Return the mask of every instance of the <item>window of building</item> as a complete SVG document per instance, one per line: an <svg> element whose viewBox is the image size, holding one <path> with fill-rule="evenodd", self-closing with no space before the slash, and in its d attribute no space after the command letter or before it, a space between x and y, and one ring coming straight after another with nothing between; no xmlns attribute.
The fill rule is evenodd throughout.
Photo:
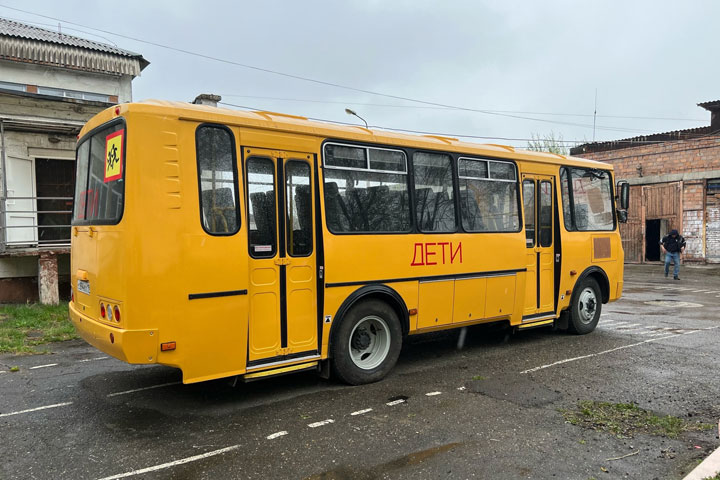
<svg viewBox="0 0 720 480"><path fill-rule="evenodd" d="M237 184L234 139L231 132L226 127L204 125L199 127L196 132L196 147L200 192L201 222L205 232L216 235L229 235L237 232L240 225L240 218L237 197Z"/></svg>
<svg viewBox="0 0 720 480"><path fill-rule="evenodd" d="M326 220L328 228L332 233L367 233L380 232L385 233L408 232L411 226L408 193L407 159L403 151L371 147L343 145L329 143L324 146L323 154L324 170L324 189Z"/></svg>
<svg viewBox="0 0 720 480"><path fill-rule="evenodd" d="M53 96L57 97L78 99L91 101L95 101L107 103L111 103L110 100L109 95L89 92L77 91L58 88L51 87L37 86L37 93L41 95Z"/></svg>

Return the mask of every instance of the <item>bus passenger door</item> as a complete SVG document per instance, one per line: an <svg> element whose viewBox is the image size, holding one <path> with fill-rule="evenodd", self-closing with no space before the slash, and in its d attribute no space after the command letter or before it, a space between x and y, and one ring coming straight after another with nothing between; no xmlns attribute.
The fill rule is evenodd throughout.
<svg viewBox="0 0 720 480"><path fill-rule="evenodd" d="M259 368L266 364L287 362L317 355L318 338L316 288L316 261L314 243L313 163L311 154L244 148L248 201L249 269L249 293L250 307L248 325L248 369Z"/></svg>
<svg viewBox="0 0 720 480"><path fill-rule="evenodd" d="M525 304L523 315L523 321L534 321L554 316L554 224L553 205L554 179L550 176L524 174L522 185L526 240L526 262L527 274Z"/></svg>

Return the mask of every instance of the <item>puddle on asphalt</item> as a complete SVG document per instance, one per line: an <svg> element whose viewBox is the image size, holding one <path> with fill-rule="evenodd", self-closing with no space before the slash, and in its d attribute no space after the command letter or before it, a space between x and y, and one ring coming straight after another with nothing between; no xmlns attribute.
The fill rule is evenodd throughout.
<svg viewBox="0 0 720 480"><path fill-rule="evenodd" d="M705 305L697 303L682 301L670 299L657 299L655 300L647 301L643 302L648 305L657 306L667 307L684 308L691 308L702 307Z"/></svg>
<svg viewBox="0 0 720 480"><path fill-rule="evenodd" d="M372 480L382 478L386 478L388 472L420 464L437 455L451 450L462 445L462 443L455 442L412 453L398 458L385 463L365 469L346 467L341 467L305 478L307 480Z"/></svg>
<svg viewBox="0 0 720 480"><path fill-rule="evenodd" d="M488 396L495 399L504 400L525 407L537 407L553 403L561 398L560 392L546 387L531 380L526 376L506 376L508 377L494 378L483 380L475 380L467 383L467 387L468 391Z"/></svg>

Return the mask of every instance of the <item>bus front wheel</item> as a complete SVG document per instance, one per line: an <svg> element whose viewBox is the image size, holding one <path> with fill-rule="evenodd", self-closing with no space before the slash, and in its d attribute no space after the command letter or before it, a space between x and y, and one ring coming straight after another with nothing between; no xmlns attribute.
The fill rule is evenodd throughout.
<svg viewBox="0 0 720 480"><path fill-rule="evenodd" d="M363 301L352 307L342 319L337 331L334 332L331 351L333 371L343 381L352 385L371 383L380 380L386 376L394 366L398 358L402 344L402 331L396 312L387 304L378 300Z"/></svg>
<svg viewBox="0 0 720 480"><path fill-rule="evenodd" d="M586 334L592 332L596 327L601 313L602 299L600 289L596 280L591 277L587 277L576 285L572 299L570 313L570 321L567 329L572 333L577 334Z"/></svg>

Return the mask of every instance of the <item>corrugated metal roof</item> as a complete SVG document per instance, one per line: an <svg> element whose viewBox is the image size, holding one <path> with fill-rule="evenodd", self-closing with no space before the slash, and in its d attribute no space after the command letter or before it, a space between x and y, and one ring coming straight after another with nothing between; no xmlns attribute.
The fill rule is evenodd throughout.
<svg viewBox="0 0 720 480"><path fill-rule="evenodd" d="M130 51L125 50L106 44L62 33L3 18L0 18L0 35L39 41L74 47L76 47L128 57L141 57L141 55Z"/></svg>
<svg viewBox="0 0 720 480"><path fill-rule="evenodd" d="M706 109L706 110L713 111L720 109L720 100L716 100L714 101L710 101L696 104L699 106Z"/></svg>
<svg viewBox="0 0 720 480"><path fill-rule="evenodd" d="M604 151L635 147L650 144L662 143L668 141L689 140L712 135L720 135L720 131L716 123L716 112L720 111L720 100L716 100L696 104L712 113L711 125L707 126L634 137L630 138L600 142L595 142L579 145L570 149L570 155L580 155L584 153L600 152Z"/></svg>
<svg viewBox="0 0 720 480"><path fill-rule="evenodd" d="M695 139L719 133L712 131L710 126L694 128L667 132L609 141L589 143L579 145L570 149L570 155L579 155L585 153L597 152L636 147L644 145L661 143L671 141Z"/></svg>

